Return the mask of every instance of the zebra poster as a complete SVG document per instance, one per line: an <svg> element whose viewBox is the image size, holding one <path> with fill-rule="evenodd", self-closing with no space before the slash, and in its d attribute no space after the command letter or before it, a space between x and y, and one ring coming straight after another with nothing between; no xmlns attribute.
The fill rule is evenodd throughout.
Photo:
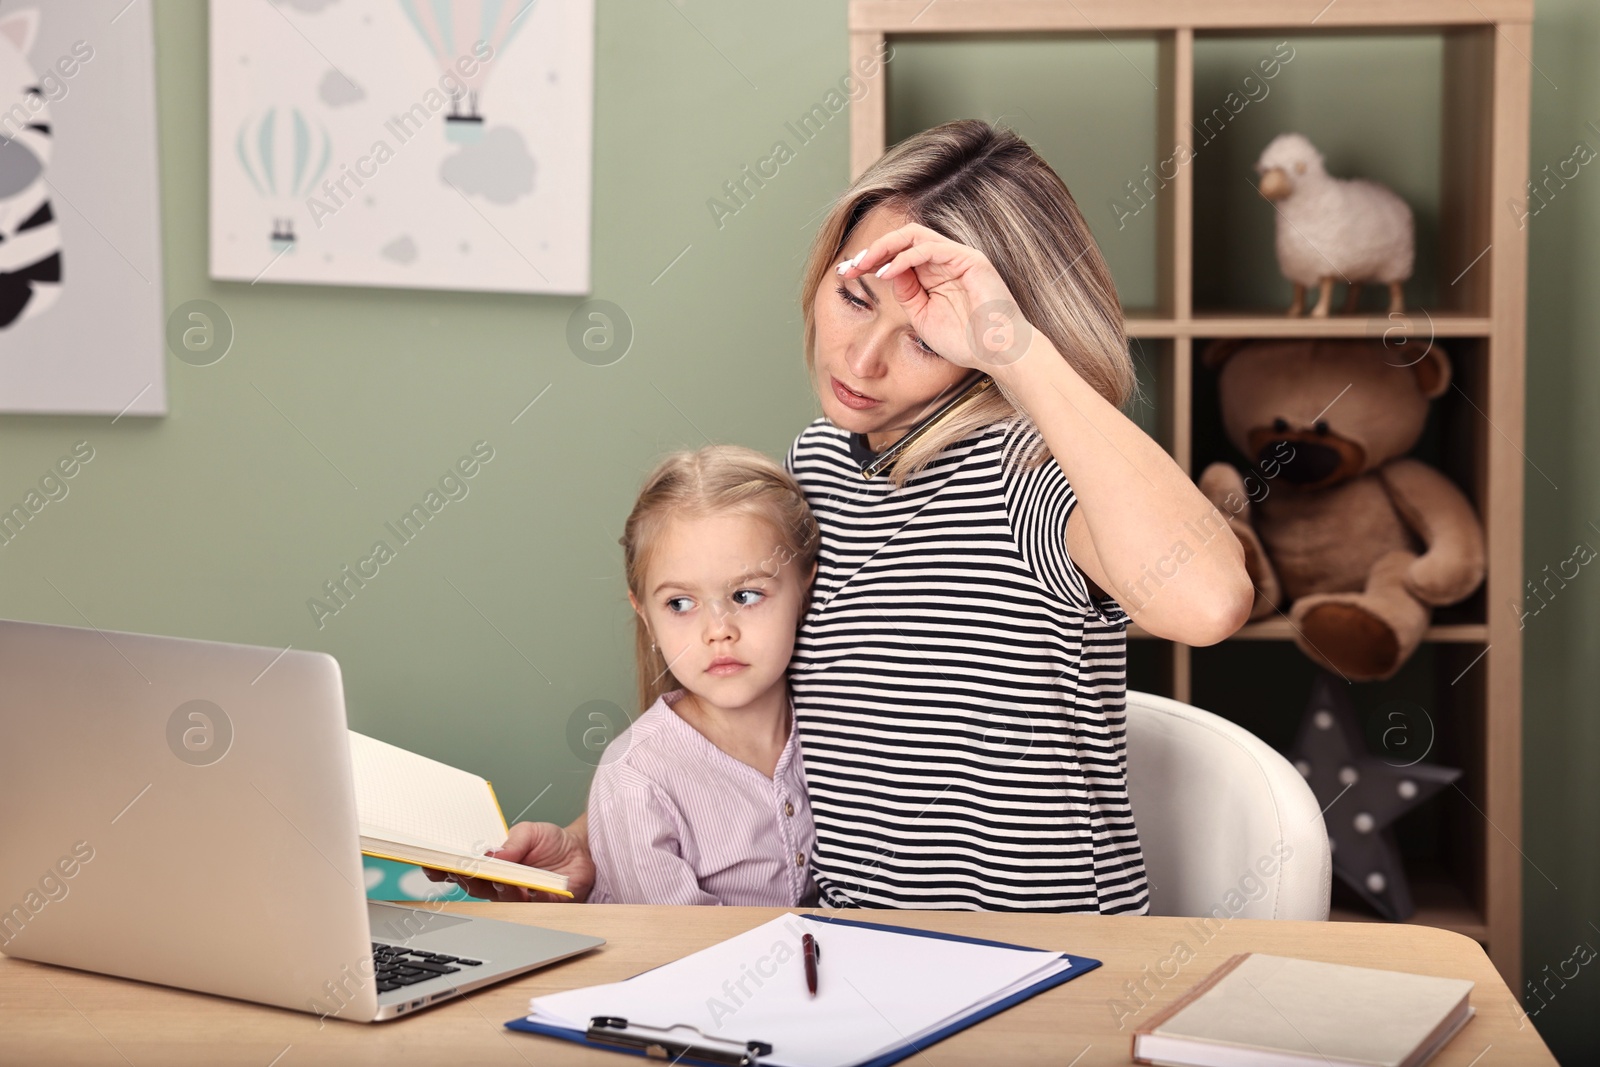
<svg viewBox="0 0 1600 1067"><path fill-rule="evenodd" d="M593 0L211 0L210 249L212 278L253 283L306 283L567 294L589 292L593 34Z"/></svg>
<svg viewBox="0 0 1600 1067"><path fill-rule="evenodd" d="M153 32L150 4L129 7L124 0L5 0L0 3L0 412L163 416L166 412Z"/></svg>

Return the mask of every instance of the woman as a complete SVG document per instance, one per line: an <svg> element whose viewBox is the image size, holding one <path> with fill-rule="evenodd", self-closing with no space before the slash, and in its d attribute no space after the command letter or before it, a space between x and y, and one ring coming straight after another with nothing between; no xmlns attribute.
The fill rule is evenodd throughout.
<svg viewBox="0 0 1600 1067"><path fill-rule="evenodd" d="M1106 592L1116 589L1147 632L1197 647L1221 641L1245 622L1254 596L1239 545L1218 514L1166 452L1118 410L1136 386L1114 283L1075 203L1061 180L1015 133L965 119L905 139L880 158L835 204L814 241L802 290L806 359L824 414L801 433L786 457L821 526L822 546L812 604L803 621L790 676L817 836L811 862L823 905L1146 913L1149 895L1125 785L1125 609ZM571 827L519 823L496 856L567 873L580 900L592 881L582 816ZM862 469L978 373L995 383L904 449L888 472L864 479ZM467 879L469 892L492 899L531 899L525 890Z"/></svg>

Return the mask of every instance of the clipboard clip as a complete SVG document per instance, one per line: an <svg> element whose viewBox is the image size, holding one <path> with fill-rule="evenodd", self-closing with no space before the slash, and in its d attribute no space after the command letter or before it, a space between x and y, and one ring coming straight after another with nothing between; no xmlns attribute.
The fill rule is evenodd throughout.
<svg viewBox="0 0 1600 1067"><path fill-rule="evenodd" d="M585 1036L593 1043L642 1052L648 1058L675 1061L686 1056L729 1067L758 1067L761 1056L771 1055L773 1048L771 1044L758 1041L740 1042L705 1034L696 1027L685 1024L664 1028L630 1023L625 1017L593 1016ZM699 1037L698 1042L671 1035L680 1030L690 1031Z"/></svg>

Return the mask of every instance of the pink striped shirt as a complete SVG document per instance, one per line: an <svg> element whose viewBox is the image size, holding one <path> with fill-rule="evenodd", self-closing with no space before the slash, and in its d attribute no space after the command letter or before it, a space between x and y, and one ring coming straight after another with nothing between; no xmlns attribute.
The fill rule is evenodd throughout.
<svg viewBox="0 0 1600 1067"><path fill-rule="evenodd" d="M685 691L680 689L665 694L608 746L592 781L588 805L588 842L597 873L590 903L711 904L796 907L816 899L809 863L815 833L792 713L790 734L771 778L724 752L671 709Z"/></svg>

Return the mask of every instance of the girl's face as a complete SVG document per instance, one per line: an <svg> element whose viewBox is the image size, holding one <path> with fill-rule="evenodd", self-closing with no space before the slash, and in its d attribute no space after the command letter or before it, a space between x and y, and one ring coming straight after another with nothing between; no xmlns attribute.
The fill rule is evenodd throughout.
<svg viewBox="0 0 1600 1067"><path fill-rule="evenodd" d="M817 567L803 575L768 523L748 515L735 513L705 517L683 517L670 521L648 565L643 602L630 592L630 601L643 618L674 676L699 699L722 709L742 708L783 681Z"/></svg>
<svg viewBox="0 0 1600 1067"><path fill-rule="evenodd" d="M869 272L845 282L831 269L816 292L813 309L815 327L813 385L826 417L838 428L869 435L869 444L877 451L893 443L931 410L931 401L971 373L924 347L891 291L891 285ZM842 261L909 220L879 205L864 215L846 239Z"/></svg>

